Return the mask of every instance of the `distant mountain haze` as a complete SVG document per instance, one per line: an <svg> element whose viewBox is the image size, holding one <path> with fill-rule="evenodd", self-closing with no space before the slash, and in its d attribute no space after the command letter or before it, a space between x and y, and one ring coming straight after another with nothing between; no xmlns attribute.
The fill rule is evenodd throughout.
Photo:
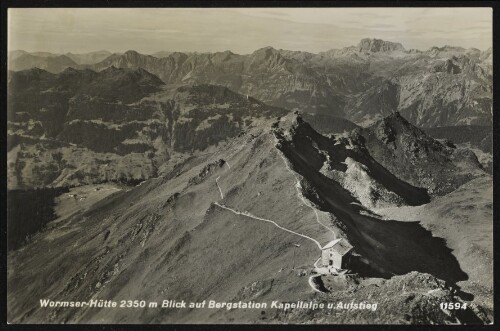
<svg viewBox="0 0 500 331"><path fill-rule="evenodd" d="M210 84L221 85L239 93L252 96L269 104L289 109L315 114L327 113L332 116L346 118L360 125L367 125L398 110L415 125L426 127L472 124L489 126L492 122L491 102L492 98L492 64L491 49L483 51L449 46L433 47L425 51L406 50L401 43L365 38L356 45L317 54L306 52L279 50L269 47L257 50L250 54L241 55L230 52L202 53L163 52L147 55L131 50L118 55L103 51L84 54L72 54L48 56L34 55L17 51L11 54L9 65L10 70L21 70L36 67L55 73L70 67L100 71L112 66L119 68L141 68L157 76L168 85L191 84Z"/></svg>

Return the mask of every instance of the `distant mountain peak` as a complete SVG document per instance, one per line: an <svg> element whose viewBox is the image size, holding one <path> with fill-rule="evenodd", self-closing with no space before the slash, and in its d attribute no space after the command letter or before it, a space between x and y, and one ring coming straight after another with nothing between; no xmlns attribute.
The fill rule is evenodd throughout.
<svg viewBox="0 0 500 331"><path fill-rule="evenodd" d="M406 51L402 44L400 43L385 41L381 39L369 38L364 38L359 42L358 47L359 51L364 52L388 52L399 51L404 52Z"/></svg>
<svg viewBox="0 0 500 331"><path fill-rule="evenodd" d="M258 49L251 54L256 55L263 55L267 57L268 56L275 54L279 54L279 51L274 48L270 46L268 46Z"/></svg>
<svg viewBox="0 0 500 331"><path fill-rule="evenodd" d="M271 46L266 46L264 47L263 47L259 49L258 49L254 52L265 51L276 51L276 49Z"/></svg>
<svg viewBox="0 0 500 331"><path fill-rule="evenodd" d="M71 65L76 65L76 62L75 62L69 57L65 55L55 55L57 56L49 57L48 56L48 61L60 61L66 63L73 64Z"/></svg>
<svg viewBox="0 0 500 331"><path fill-rule="evenodd" d="M440 48L438 46L437 49L444 50L457 50L464 51L465 49L465 48L457 46L446 45Z"/></svg>
<svg viewBox="0 0 500 331"><path fill-rule="evenodd" d="M132 60L138 59L146 57L151 57L148 55L144 55L134 50L128 50L121 56L124 58Z"/></svg>
<svg viewBox="0 0 500 331"><path fill-rule="evenodd" d="M462 47L446 45L441 47L434 46L427 50L426 53L432 56L439 56L443 55L445 56L463 54L466 52L466 49Z"/></svg>
<svg viewBox="0 0 500 331"><path fill-rule="evenodd" d="M402 116L399 111L396 111L382 119L374 124L374 126L378 126L382 125L394 127L398 126L407 127L415 127L410 123L409 123L407 119Z"/></svg>
<svg viewBox="0 0 500 331"><path fill-rule="evenodd" d="M139 55L139 53L137 51L133 50L128 50L123 54L126 55Z"/></svg>
<svg viewBox="0 0 500 331"><path fill-rule="evenodd" d="M265 66L278 67L285 65L285 63L289 61L288 59L282 56L281 52L276 49L272 47L268 46L257 50L252 53L251 56L253 62L258 65L265 64Z"/></svg>
<svg viewBox="0 0 500 331"><path fill-rule="evenodd" d="M159 85L163 85L163 82L155 75L144 69L140 67L134 68L127 68L117 67L113 65L112 65L101 71L102 74L113 75L132 75L137 78L141 77L146 78L151 78L155 80L155 82L159 84Z"/></svg>

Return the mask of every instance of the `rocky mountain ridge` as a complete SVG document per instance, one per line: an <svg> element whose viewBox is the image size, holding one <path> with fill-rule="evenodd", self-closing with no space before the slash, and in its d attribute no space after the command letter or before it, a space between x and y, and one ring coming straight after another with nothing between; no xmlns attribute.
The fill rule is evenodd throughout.
<svg viewBox="0 0 500 331"><path fill-rule="evenodd" d="M411 123L421 127L460 125L491 125L492 79L491 50L482 51L448 46L432 48L426 51L405 50L401 44L377 39L362 39L358 45L316 54L306 52L278 50L268 46L246 55L235 54L229 51L212 53L185 53L175 52L162 54L157 57L130 50L122 54L113 54L100 62L82 66L98 71L114 66L120 68L141 68L155 74L168 85L201 84L222 85L241 94L251 96L268 104L292 110L298 110L314 114L327 114L331 116L342 117L361 125L367 125L396 111L401 112Z"/></svg>

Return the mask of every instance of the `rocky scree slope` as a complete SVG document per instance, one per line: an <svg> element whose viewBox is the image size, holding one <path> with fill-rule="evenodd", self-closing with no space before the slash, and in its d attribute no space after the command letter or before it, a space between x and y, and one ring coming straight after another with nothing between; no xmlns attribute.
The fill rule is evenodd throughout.
<svg viewBox="0 0 500 331"><path fill-rule="evenodd" d="M355 131L362 137L365 146L375 160L385 167L393 174L399 178L413 185L424 188L432 195L441 195L449 193L471 179L484 174L484 169L473 152L467 149L457 147L449 141L440 142L434 139L418 128L412 125L398 112L364 129Z"/></svg>

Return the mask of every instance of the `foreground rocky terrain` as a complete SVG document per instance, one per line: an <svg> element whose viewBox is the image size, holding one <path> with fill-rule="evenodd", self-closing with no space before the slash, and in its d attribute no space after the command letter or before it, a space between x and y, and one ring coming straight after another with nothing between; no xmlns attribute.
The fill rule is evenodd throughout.
<svg viewBox="0 0 500 331"><path fill-rule="evenodd" d="M74 209L56 222L51 222L23 247L8 254L8 322L119 323L344 323L481 324L492 322L491 280L481 274L490 272L492 251L491 212L491 191L483 186L492 181L472 153L434 140L396 114L380 121L368 128L322 136L298 115L289 114L285 116L271 116L230 139L220 141L217 148L208 149L182 161L170 159L164 161L165 173L132 188L109 195L92 205ZM295 309L166 309L156 308L102 309L40 308L39 298L55 300L161 300L273 302L312 301L318 303L365 301L378 303L377 311L363 310L346 311ZM322 246L335 237L347 238L355 248L349 275L315 277L324 290L319 293L311 284L311 276ZM420 208L424 214L389 214L395 207ZM441 309L440 302L458 302L467 306L462 310ZM410 162L414 168L411 176L402 165ZM386 150L399 152L396 158L388 158ZM476 269L472 261L480 261L484 269ZM442 173L451 186L442 186ZM468 199L481 191L481 200ZM446 209L453 203L453 217ZM474 213L482 214L480 222L475 219Z"/></svg>

